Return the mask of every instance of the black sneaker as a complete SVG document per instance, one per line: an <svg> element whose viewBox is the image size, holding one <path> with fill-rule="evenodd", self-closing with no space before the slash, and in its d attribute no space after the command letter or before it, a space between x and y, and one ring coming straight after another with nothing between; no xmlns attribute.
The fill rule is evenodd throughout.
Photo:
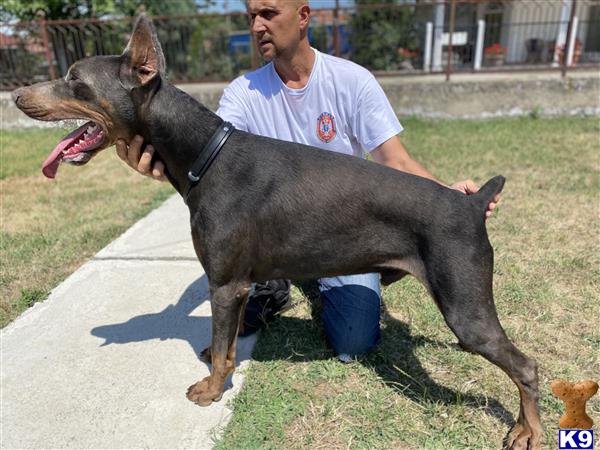
<svg viewBox="0 0 600 450"><path fill-rule="evenodd" d="M291 284L289 280L281 279L267 281L264 283L256 283L253 292L250 296L246 305L243 328L239 334L242 337L250 335L274 321L279 315L293 307L290 292L290 288Z"/></svg>

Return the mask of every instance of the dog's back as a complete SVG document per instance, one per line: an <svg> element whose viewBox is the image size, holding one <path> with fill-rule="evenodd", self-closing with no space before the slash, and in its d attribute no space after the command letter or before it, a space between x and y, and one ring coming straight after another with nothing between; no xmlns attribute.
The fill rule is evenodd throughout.
<svg viewBox="0 0 600 450"><path fill-rule="evenodd" d="M426 179L394 170L376 163L311 147L236 131L227 144L199 186L197 195L190 198L193 227L207 231L198 236L203 242L204 253L242 235L237 251L251 266L252 279L259 280L281 277L299 279L374 271L386 266L388 260L415 256L419 250L417 244L419 234L437 234L440 241L473 240L473 234L485 234L485 204L502 188L494 183L496 189L474 196L468 196ZM217 218L228 217L236 226L224 225ZM332 255L344 254L343 260ZM219 244L206 241L214 238Z"/></svg>

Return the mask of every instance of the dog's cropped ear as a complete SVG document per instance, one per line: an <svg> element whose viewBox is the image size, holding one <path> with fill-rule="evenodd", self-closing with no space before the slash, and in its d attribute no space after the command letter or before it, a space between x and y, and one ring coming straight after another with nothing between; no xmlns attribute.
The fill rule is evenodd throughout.
<svg viewBox="0 0 600 450"><path fill-rule="evenodd" d="M127 87L133 88L133 87L146 85L157 76L164 76L166 68L165 59L154 27L151 20L144 15L140 15L136 21L130 40L122 55L123 59L120 76L123 84Z"/></svg>

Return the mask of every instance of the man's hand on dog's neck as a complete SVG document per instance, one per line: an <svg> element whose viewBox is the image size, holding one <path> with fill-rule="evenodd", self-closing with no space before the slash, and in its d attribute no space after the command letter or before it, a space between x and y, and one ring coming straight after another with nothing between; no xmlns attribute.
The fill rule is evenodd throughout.
<svg viewBox="0 0 600 450"><path fill-rule="evenodd" d="M143 138L137 134L128 145L124 140L119 139L115 144L117 155L132 168L143 175L148 176L160 181L167 181L165 174L165 165L159 158L152 165L152 160L154 153L154 147L150 144L146 145L142 152Z"/></svg>

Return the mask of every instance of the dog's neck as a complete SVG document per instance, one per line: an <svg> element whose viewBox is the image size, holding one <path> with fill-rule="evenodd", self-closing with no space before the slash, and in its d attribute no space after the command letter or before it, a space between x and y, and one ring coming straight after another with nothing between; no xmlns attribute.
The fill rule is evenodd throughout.
<svg viewBox="0 0 600 450"><path fill-rule="evenodd" d="M163 83L148 101L140 107L139 114L145 124L142 131L145 141L152 144L160 158L165 164L167 177L180 194L184 194L188 183L187 174L195 160L223 121L222 119L184 92L167 83Z"/></svg>

